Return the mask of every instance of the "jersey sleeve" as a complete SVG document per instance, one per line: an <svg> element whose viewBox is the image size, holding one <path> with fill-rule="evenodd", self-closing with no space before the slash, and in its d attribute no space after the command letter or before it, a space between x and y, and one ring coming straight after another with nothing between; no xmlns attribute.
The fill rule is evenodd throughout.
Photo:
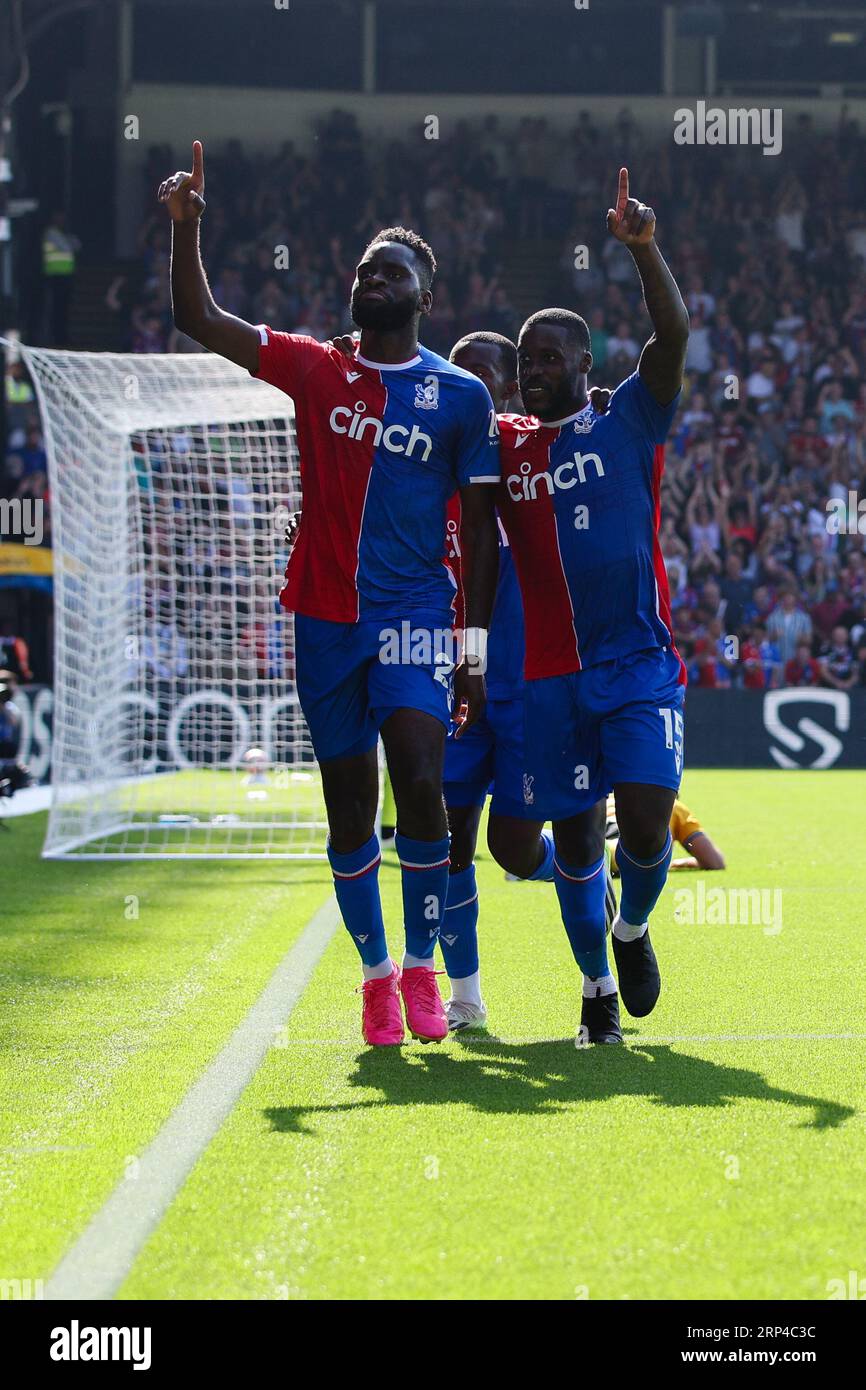
<svg viewBox="0 0 866 1390"><path fill-rule="evenodd" d="M251 374L269 383L293 397L301 388L305 376L327 352L325 346L309 336L293 334L273 330L266 325L257 325L260 341L258 370Z"/></svg>
<svg viewBox="0 0 866 1390"><path fill-rule="evenodd" d="M459 488L475 483L500 483L499 436L498 425L494 407L487 389L482 382L475 379L467 385L467 398L462 410L460 430L456 448L456 477Z"/></svg>
<svg viewBox="0 0 866 1390"><path fill-rule="evenodd" d="M676 799L672 812L670 826L672 838L684 847L687 847L687 841L695 834L702 831L702 827L697 819L687 806L680 801Z"/></svg>
<svg viewBox="0 0 866 1390"><path fill-rule="evenodd" d="M609 411L620 416L654 444L663 444L667 438L680 398L680 391L668 406L660 406L641 378L639 372L635 371L614 391L609 404Z"/></svg>

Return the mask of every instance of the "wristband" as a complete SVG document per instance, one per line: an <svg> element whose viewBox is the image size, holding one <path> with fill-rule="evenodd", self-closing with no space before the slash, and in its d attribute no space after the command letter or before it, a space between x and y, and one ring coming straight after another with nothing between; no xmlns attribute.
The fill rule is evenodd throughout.
<svg viewBox="0 0 866 1390"><path fill-rule="evenodd" d="M468 627L464 630L463 639L463 658L467 666L472 669L474 673L485 673L487 662L487 651L488 629L480 627Z"/></svg>

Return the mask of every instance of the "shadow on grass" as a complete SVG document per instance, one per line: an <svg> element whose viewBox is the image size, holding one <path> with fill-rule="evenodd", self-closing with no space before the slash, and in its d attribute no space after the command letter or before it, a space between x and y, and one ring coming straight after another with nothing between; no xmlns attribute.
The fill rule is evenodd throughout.
<svg viewBox="0 0 866 1390"><path fill-rule="evenodd" d="M660 1044L578 1049L570 1039L515 1044L481 1036L456 1039L460 1051L425 1049L419 1060L417 1051L403 1052L399 1049L366 1049L357 1056L357 1068L348 1079L349 1086L382 1091L382 1098L332 1105L268 1108L264 1113L275 1132L314 1133L306 1122L314 1116L402 1105L461 1104L486 1114L550 1114L577 1102L602 1101L622 1095L642 1096L659 1105L670 1107L720 1108L740 1099L780 1102L806 1112L802 1127L820 1130L837 1127L856 1113L852 1108L833 1101L771 1086L759 1073L706 1060Z"/></svg>

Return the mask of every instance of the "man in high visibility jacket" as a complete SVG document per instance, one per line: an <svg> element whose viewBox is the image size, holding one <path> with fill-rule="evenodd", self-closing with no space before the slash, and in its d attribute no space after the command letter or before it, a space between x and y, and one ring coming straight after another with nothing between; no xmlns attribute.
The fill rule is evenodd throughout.
<svg viewBox="0 0 866 1390"><path fill-rule="evenodd" d="M21 436L34 409L34 393L25 373L23 362L19 359L10 362L7 357L5 381L5 393L8 428L11 436L16 430ZM10 447L10 452L14 452L14 447Z"/></svg>
<svg viewBox="0 0 866 1390"><path fill-rule="evenodd" d="M42 242L42 264L48 321L52 346L66 346L68 342L68 315L76 267L76 254L80 247L80 240L65 229L65 213L55 212L44 232Z"/></svg>

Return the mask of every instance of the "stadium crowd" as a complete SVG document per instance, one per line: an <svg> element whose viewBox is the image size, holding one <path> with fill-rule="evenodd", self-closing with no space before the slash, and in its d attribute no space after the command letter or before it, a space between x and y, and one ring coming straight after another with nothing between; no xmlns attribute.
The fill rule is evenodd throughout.
<svg viewBox="0 0 866 1390"><path fill-rule="evenodd" d="M463 333L488 328L516 338L522 317L509 295L508 268L513 245L538 251L534 274L541 302L576 308L590 323L595 364L590 384L614 386L632 370L650 329L630 257L604 228L619 164L629 164L635 188L657 211L660 242L684 290L692 320L686 386L667 451L660 542L669 577L676 639L694 685L760 688L783 685L866 686L866 515L856 511L866 480L866 137L843 111L833 135L819 134L804 116L786 130L784 160L765 160L752 148L696 148L646 139L626 110L605 130L582 112L565 143L545 119L526 117L511 128L496 116L461 122L435 140L366 142L352 116L336 110L321 122L311 155L286 142L271 156L253 157L238 140L207 152L210 204L202 224L203 254L216 300L227 311L322 339L350 328L347 308L357 252L380 226L401 223L417 228L433 245L440 267L424 343L444 355ZM184 162L177 151L154 146L143 169L139 276L112 284L108 301L129 326L128 351L190 351L196 347L172 326L169 299L169 224L153 193L164 172ZM10 432L3 493L47 500L44 447L34 400L20 365L7 372Z"/></svg>

